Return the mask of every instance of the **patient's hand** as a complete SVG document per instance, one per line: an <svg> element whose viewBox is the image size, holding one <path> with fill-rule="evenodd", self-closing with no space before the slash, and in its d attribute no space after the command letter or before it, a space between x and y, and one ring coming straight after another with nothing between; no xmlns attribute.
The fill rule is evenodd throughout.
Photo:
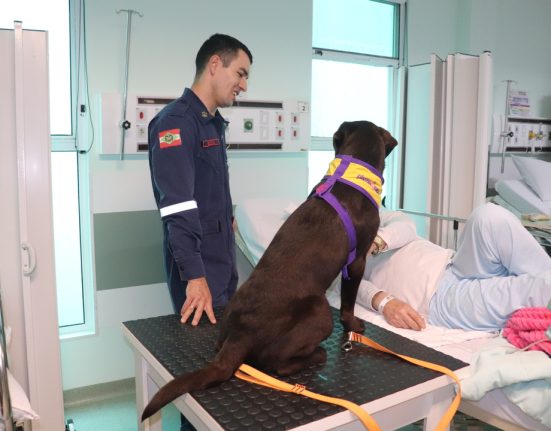
<svg viewBox="0 0 551 431"><path fill-rule="evenodd" d="M425 319L408 304L398 299L394 298L385 305L383 311L383 315L388 323L396 327L406 329L421 330L426 327Z"/></svg>

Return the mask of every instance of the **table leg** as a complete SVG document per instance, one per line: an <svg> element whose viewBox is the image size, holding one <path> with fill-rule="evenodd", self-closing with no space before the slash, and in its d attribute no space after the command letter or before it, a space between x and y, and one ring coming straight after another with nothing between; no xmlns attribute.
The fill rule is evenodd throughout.
<svg viewBox="0 0 551 431"><path fill-rule="evenodd" d="M454 386L450 385L440 389L432 394L432 400L431 407L424 421L424 430L429 431L437 429L438 424L450 406L451 402L455 395ZM450 431L450 424L445 429Z"/></svg>
<svg viewBox="0 0 551 431"><path fill-rule="evenodd" d="M138 431L162 431L162 421L161 412L157 413L144 422L141 421L141 415L146 405L159 388L159 387L150 376L149 371L149 366L143 357L137 352L135 352L135 372L137 419L138 423Z"/></svg>

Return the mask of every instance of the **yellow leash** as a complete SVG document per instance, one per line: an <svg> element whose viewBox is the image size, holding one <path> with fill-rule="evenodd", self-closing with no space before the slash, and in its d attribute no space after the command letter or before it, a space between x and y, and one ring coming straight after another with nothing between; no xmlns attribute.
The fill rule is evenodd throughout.
<svg viewBox="0 0 551 431"><path fill-rule="evenodd" d="M352 402L338 398L330 397L322 395L309 391L303 385L295 384L295 385L279 380L259 371L248 365L242 364L235 373L235 376L246 381L278 390L295 393L304 396L324 402L341 406L355 413L368 431L380 431L380 428L373 418L358 405ZM396 353L379 344L367 337L350 331L349 336L349 340L345 345L345 350L351 350L351 341L359 342L380 351L392 354L399 357L404 360L419 366L443 373L451 377L457 384L457 392L455 397L447 411L438 424L435 431L441 431L445 430L455 414L459 406L461 398L461 392L459 379L452 371L445 367L425 361Z"/></svg>
<svg viewBox="0 0 551 431"><path fill-rule="evenodd" d="M243 364L239 367L239 370L235 372L235 376L241 379L260 385L266 386L270 388L287 392L291 392L324 402L338 405L354 412L367 429L371 431L380 431L380 428L370 415L358 405L346 400L326 396L315 393L308 390L302 385L293 385L274 378L257 370L249 365Z"/></svg>
<svg viewBox="0 0 551 431"><path fill-rule="evenodd" d="M435 431L442 431L446 429L458 409L461 399L461 390L460 381L453 371L445 367L426 361L421 360L404 355L396 353L389 349L379 344L367 337L354 332L349 332L349 342L352 341L359 342L380 351L392 354L404 360L419 366L445 374L452 378L457 383L457 388L456 395L450 406L436 427Z"/></svg>

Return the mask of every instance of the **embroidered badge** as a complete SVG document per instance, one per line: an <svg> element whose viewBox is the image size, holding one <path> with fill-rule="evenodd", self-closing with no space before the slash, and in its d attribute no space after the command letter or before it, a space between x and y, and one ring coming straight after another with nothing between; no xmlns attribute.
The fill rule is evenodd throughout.
<svg viewBox="0 0 551 431"><path fill-rule="evenodd" d="M207 148L216 146L220 146L220 142L219 139L218 139L214 139L203 140L202 142L202 146L203 148Z"/></svg>
<svg viewBox="0 0 551 431"><path fill-rule="evenodd" d="M180 134L180 129L178 128L176 129L172 129L163 131L159 133L159 140L161 149L182 145Z"/></svg>

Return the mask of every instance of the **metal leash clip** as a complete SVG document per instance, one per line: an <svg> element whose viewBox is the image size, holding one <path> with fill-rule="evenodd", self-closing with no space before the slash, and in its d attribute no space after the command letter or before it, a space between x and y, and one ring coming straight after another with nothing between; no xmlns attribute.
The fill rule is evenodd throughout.
<svg viewBox="0 0 551 431"><path fill-rule="evenodd" d="M341 349L345 352L351 351L353 347L352 342L352 332L349 332L348 335L348 340L342 344Z"/></svg>

